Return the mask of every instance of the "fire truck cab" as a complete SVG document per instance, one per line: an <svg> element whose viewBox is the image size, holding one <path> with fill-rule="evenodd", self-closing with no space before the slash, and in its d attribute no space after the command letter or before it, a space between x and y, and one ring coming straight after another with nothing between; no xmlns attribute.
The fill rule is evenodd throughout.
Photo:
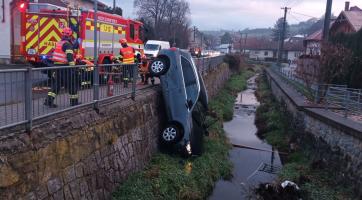
<svg viewBox="0 0 362 200"><path fill-rule="evenodd" d="M20 54L25 58L25 60L35 66L42 66L47 65L57 42L61 40L61 32L64 27L70 27L73 31L73 40L79 44L78 53L88 60L94 62L94 30L97 29L97 44L98 58L97 62L107 64L111 63L113 56L118 56L121 48L119 41L122 38L127 38L128 44L141 51L144 47L143 42L141 39L142 23L138 21L123 18L122 16L101 12L97 12L97 26L94 22L94 16L95 14L93 10L85 10L80 8L72 9L56 6L51 4L37 3L29 3L25 12L20 12L20 28L21 42L19 50Z"/></svg>

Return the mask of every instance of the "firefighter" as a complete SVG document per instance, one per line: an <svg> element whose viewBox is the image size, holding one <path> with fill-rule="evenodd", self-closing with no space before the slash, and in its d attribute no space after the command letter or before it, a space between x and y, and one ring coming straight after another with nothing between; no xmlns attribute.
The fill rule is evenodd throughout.
<svg viewBox="0 0 362 200"><path fill-rule="evenodd" d="M73 68L68 69L64 69L56 70L52 71L51 91L48 92L48 96L44 103L46 105L52 108L58 107L54 102L56 95L59 93L61 86L62 81L68 91L70 99L70 105L75 106L79 104L78 98L79 76L78 70ZM62 37L61 41L57 42L56 46L51 59L54 63L55 66L75 66L74 55L74 48L72 40L72 36L73 32L69 27L62 29Z"/></svg>
<svg viewBox="0 0 362 200"><path fill-rule="evenodd" d="M149 78L151 77L151 80L153 86L154 83L154 77L152 77L150 75L148 67L149 63L149 62L146 56L144 54L141 59L141 62L139 70L140 72L142 82L144 85L148 85L149 83Z"/></svg>
<svg viewBox="0 0 362 200"><path fill-rule="evenodd" d="M127 40L125 39L120 39L120 43L122 47L120 50L120 55L122 59L122 63L125 64L134 64L135 62L135 49L127 44ZM127 66L123 66L122 69L123 76L124 86L126 89L128 87L128 83L133 74L133 70L132 67Z"/></svg>
<svg viewBox="0 0 362 200"><path fill-rule="evenodd" d="M88 88L92 85L93 79L94 64L88 60L84 59L82 55L81 54L77 54L76 57L76 65L84 65L87 67L83 67L81 71L81 78L80 84L82 88Z"/></svg>

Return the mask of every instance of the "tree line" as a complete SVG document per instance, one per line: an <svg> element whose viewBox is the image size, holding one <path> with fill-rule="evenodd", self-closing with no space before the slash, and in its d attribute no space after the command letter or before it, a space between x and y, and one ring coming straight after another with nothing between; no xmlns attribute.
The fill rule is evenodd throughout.
<svg viewBox="0 0 362 200"><path fill-rule="evenodd" d="M144 23L144 28L143 41L152 40L150 39L168 41L172 44L176 44L177 47L184 48L188 48L189 39L190 17L190 8L189 3L185 0L134 0L134 6L137 14L140 21Z"/></svg>

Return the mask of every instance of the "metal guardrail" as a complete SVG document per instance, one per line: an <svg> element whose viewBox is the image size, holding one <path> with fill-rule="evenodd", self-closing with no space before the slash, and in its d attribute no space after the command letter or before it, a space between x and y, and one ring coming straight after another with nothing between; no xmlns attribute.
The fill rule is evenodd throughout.
<svg viewBox="0 0 362 200"><path fill-rule="evenodd" d="M72 66L50 67L43 68L9 69L0 70L0 129L25 124L27 129L31 131L32 125L32 121L66 111L87 105L93 105L97 109L98 102L125 95L131 95L134 99L136 91L136 84L139 77L137 64L130 65L118 64L110 64L108 65L86 66ZM209 57L194 59L196 66L202 75L206 75L208 71L213 70L223 62L224 55L223 56ZM50 107L44 104L48 97L49 92L56 94L54 101L55 107ZM77 94L80 105L71 106L70 97ZM128 87L125 87L124 78L128 78ZM111 77L114 85L107 84ZM113 87L113 95L109 94L110 87Z"/></svg>
<svg viewBox="0 0 362 200"><path fill-rule="evenodd" d="M38 119L85 105L96 104L100 101L119 96L130 94L135 98L136 86L136 82L138 78L138 64L129 65L119 64L113 64L111 65L85 66L69 66L4 70L0 70L0 128L4 128L22 124L27 124L27 129L30 130L32 125L32 121ZM49 100L52 98L55 106L48 106ZM79 105L70 105L75 103L77 95ZM98 75L94 74L99 71Z"/></svg>
<svg viewBox="0 0 362 200"><path fill-rule="evenodd" d="M297 77L294 71L289 69L279 67L275 65L271 65L271 69L278 74L311 102L312 102L316 105L320 105L326 109L342 114L345 117L349 117L357 121L362 121L362 89L358 89L348 88L347 85L325 84L308 84L311 86L307 86L303 80Z"/></svg>

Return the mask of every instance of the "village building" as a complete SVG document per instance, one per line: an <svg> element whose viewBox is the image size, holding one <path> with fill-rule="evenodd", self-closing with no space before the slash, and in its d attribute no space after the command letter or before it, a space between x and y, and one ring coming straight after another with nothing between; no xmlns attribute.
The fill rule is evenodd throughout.
<svg viewBox="0 0 362 200"><path fill-rule="evenodd" d="M252 38L248 38L241 42L234 42L234 49L242 49L242 51L248 55L250 59L266 61L276 61L278 56L279 43L270 39L266 38L259 38L256 37ZM304 51L303 44L303 37L298 36L294 37L287 38L284 42L284 50L282 56L282 60L286 62L295 62L298 58Z"/></svg>

